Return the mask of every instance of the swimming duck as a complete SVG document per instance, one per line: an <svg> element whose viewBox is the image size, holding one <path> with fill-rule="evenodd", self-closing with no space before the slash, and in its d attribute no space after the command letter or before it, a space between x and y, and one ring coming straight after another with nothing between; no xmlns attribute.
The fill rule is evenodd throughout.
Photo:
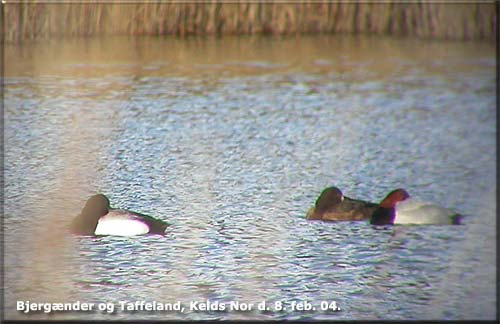
<svg viewBox="0 0 500 324"><path fill-rule="evenodd" d="M159 234L164 235L168 224L162 221L143 214L127 210L111 208L109 200L104 194L96 194L88 199L80 215L75 218L70 225L70 229L72 233L80 235L112 235L127 236L147 234Z"/></svg>
<svg viewBox="0 0 500 324"><path fill-rule="evenodd" d="M406 190L400 188L390 192L381 202L371 217L370 223L376 225L399 224L450 224L457 225L461 224L462 215L458 214L451 210L429 203L422 202L412 199Z"/></svg>
<svg viewBox="0 0 500 324"><path fill-rule="evenodd" d="M377 204L361 200L354 199L344 196L340 189L334 186L332 186L323 190L319 197L317 199L314 207L309 210L306 217L309 220L340 221L348 221L369 219L370 217L378 206Z"/></svg>

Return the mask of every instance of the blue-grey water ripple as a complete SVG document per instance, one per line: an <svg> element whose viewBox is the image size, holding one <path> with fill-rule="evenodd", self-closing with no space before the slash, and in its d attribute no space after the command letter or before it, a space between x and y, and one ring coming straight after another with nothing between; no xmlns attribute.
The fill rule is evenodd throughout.
<svg viewBox="0 0 500 324"><path fill-rule="evenodd" d="M447 44L450 50L441 51L432 44L420 45L437 53L432 61L409 45L416 53L402 51L399 58L379 56L379 62L368 57L322 51L307 62L277 61L272 56L193 64L195 72L184 70L190 64L172 64L172 59L155 58L143 66L137 63L68 63L49 75L9 76L5 83L5 171L6 284L7 316L21 320L26 317L12 309L14 300L112 302L140 300L187 303L194 300L260 302L337 301L341 312L163 312L59 314L50 318L124 319L491 319L495 313L495 176L495 94L490 55L469 54L467 45ZM416 226L372 227L366 222L329 223L305 220L305 215L323 188L335 184L348 196L377 202L394 187L404 187L419 199L435 202L466 215L466 226ZM66 235L66 225L80 211L87 198L98 191L108 195L113 206L149 214L170 223L165 236L121 237L75 237ZM141 75L130 75L139 68ZM31 235L25 235L27 223Z"/></svg>

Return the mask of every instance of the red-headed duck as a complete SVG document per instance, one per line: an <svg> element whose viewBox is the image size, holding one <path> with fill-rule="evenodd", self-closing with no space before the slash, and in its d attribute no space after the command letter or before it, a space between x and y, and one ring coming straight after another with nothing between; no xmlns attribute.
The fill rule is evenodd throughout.
<svg viewBox="0 0 500 324"><path fill-rule="evenodd" d="M370 217L378 206L379 205L366 201L353 199L345 196L342 194L341 190L334 186L324 189L316 201L315 206L308 211L306 218L310 220L339 221L349 221L369 219Z"/></svg>
<svg viewBox="0 0 500 324"><path fill-rule="evenodd" d="M422 202L412 199L406 190L400 188L392 191L383 199L371 217L370 223L376 225L399 224L447 224L460 225L463 216L451 210L429 203Z"/></svg>
<svg viewBox="0 0 500 324"><path fill-rule="evenodd" d="M147 234L159 234L164 235L168 224L162 221L146 215L131 211L120 209L111 208L109 200L104 194L98 194L89 198L80 214L72 222L70 226L71 232L78 235L108 235L127 236Z"/></svg>

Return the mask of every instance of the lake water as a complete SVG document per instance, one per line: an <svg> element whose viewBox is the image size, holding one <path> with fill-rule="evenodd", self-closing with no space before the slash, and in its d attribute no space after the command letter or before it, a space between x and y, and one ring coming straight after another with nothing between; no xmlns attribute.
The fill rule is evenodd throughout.
<svg viewBox="0 0 500 324"><path fill-rule="evenodd" d="M4 103L5 174L4 235L5 296L4 315L6 319L220 319L243 320L292 319L496 319L496 162L495 47L491 43L430 41L380 37L312 36L296 38L247 37L235 38L119 38L56 40L26 43L22 46L6 45ZM430 201L466 214L466 226L413 226L373 227L365 222L334 223L306 221L304 216L323 188L338 185L347 196L378 202L391 190L402 186L418 199ZM90 196L98 192L108 194L112 205L148 214L171 223L166 236L112 237L74 237L65 230ZM19 300L35 303L78 302L113 307L113 311L25 312L15 310ZM189 304L208 301L213 305L268 302L269 311L251 310L197 311ZM183 303L184 311L120 310L120 302ZM313 305L315 310L291 309L294 302ZM326 310L335 301L341 311Z"/></svg>

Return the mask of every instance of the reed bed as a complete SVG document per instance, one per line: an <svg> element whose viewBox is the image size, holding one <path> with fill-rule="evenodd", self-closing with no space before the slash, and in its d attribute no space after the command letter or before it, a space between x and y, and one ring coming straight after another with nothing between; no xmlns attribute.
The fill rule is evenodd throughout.
<svg viewBox="0 0 500 324"><path fill-rule="evenodd" d="M497 27L497 2L464 3L422 2L403 3L398 1L390 2L289 2L221 2L217 1L205 2L172 2L114 3L42 3L30 2L10 3L1 5L4 23L4 39L8 42L19 42L30 39L43 39L60 37L118 35L176 35L182 37L190 35L238 35L269 34L280 35L322 33L334 34L349 33L379 34L441 39L470 40L495 40Z"/></svg>

